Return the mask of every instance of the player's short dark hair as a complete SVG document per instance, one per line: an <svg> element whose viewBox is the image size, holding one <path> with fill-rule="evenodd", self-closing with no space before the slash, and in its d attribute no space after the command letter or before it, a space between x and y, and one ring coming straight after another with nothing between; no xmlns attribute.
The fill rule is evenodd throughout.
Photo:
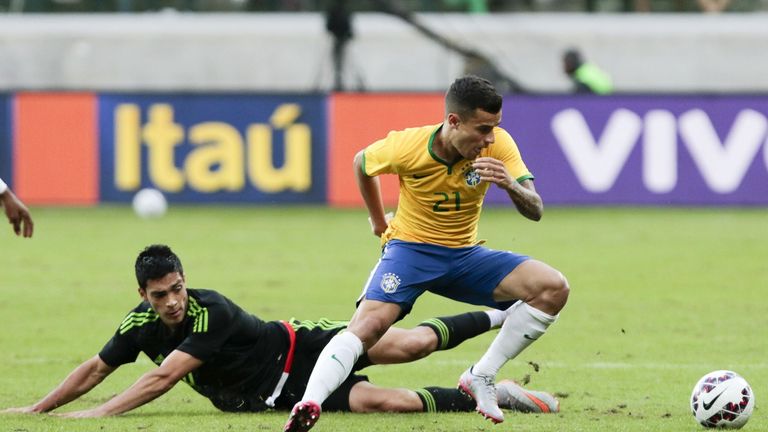
<svg viewBox="0 0 768 432"><path fill-rule="evenodd" d="M140 288L145 289L149 280L160 279L170 273L177 272L183 275L183 269L181 261L168 245L156 244L146 247L138 256L135 263L135 274Z"/></svg>
<svg viewBox="0 0 768 432"><path fill-rule="evenodd" d="M446 94L445 103L446 114L451 113L456 113L463 119L471 117L478 108L488 113L495 114L501 110L502 104L502 97L496 90L490 81L473 75L469 75L456 79L452 84Z"/></svg>

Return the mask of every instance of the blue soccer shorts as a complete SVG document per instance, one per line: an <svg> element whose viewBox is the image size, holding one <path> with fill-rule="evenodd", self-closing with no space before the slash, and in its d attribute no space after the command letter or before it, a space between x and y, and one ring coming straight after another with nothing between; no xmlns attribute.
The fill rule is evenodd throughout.
<svg viewBox="0 0 768 432"><path fill-rule="evenodd" d="M493 291L500 282L519 265L531 257L506 251L499 251L480 246L453 248L430 244L407 242L399 240L391 240L385 246L381 258L372 271L360 299L367 299L399 304L403 310L401 317L410 312L417 298L426 291L469 304L480 305L503 310L512 305L515 301L497 302L493 300Z"/></svg>

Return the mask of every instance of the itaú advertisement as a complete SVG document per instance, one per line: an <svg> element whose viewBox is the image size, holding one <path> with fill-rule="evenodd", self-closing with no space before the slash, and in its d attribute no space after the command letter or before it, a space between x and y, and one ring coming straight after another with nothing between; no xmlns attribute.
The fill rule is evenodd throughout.
<svg viewBox="0 0 768 432"><path fill-rule="evenodd" d="M514 96L505 98L502 125L516 140L527 165L534 174L536 187L547 204L768 205L768 97L726 96L614 96L610 97L540 96L536 97ZM486 200L495 203L509 203L508 195L492 187Z"/></svg>
<svg viewBox="0 0 768 432"><path fill-rule="evenodd" d="M288 96L272 95L144 95L107 94L99 96L101 187L101 201L127 201L141 188L150 187L162 190L172 202L215 202L262 203L325 202L326 186L326 126L325 97L312 95Z"/></svg>

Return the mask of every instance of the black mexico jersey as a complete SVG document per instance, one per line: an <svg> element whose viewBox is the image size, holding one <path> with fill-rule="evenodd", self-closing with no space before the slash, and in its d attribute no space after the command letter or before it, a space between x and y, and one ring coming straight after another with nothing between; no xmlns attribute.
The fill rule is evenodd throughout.
<svg viewBox="0 0 768 432"><path fill-rule="evenodd" d="M211 290L188 289L188 309L181 327L173 332L163 323L147 302L143 302L127 315L112 338L99 353L102 360L113 367L136 361L139 352L143 352L158 366L171 352L177 349L203 361L203 365L186 376L183 380L201 394L209 398L218 408L229 411L236 410L250 411L264 409L263 400L270 395L280 376L289 344L289 337L280 322L266 322L246 312L223 295Z"/></svg>

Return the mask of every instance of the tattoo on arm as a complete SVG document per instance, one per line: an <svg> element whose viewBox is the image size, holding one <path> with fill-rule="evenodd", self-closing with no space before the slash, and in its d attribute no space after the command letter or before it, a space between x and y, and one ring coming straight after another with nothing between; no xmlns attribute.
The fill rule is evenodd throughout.
<svg viewBox="0 0 768 432"><path fill-rule="evenodd" d="M543 203L541 198L535 190L532 180L528 179L514 185L507 192L511 199L520 213L525 217L531 220L537 221L541 219L543 211Z"/></svg>

